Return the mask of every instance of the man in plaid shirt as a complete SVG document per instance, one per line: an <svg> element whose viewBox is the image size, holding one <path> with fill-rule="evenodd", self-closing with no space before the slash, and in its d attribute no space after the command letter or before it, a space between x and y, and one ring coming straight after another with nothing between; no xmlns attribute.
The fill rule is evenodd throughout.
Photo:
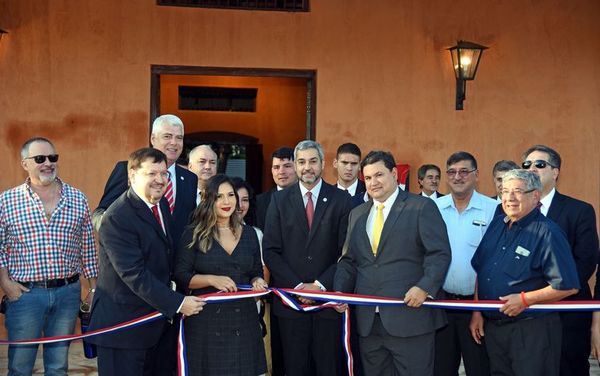
<svg viewBox="0 0 600 376"><path fill-rule="evenodd" d="M22 166L29 175L24 184L3 192L0 196L0 286L8 298L5 321L9 340L34 339L39 337L68 335L74 332L81 297L79 277L81 272L88 279L90 288L87 299L89 304L96 285L97 267L96 252L88 203L83 193L60 180L57 176L58 168L58 156L52 143L44 138L33 138L25 142L21 150ZM37 345L20 345L8 347L9 375L31 375L37 354ZM46 375L67 375L69 342L44 344L44 366Z"/></svg>

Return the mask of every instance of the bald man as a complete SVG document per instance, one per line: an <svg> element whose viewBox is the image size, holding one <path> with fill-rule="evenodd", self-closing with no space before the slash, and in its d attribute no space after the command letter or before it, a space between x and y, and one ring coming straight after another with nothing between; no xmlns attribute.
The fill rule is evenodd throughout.
<svg viewBox="0 0 600 376"><path fill-rule="evenodd" d="M201 195L205 188L209 179L217 174L217 155L213 150L210 145L199 145L190 151L188 169L194 173L195 173L198 178L196 201L197 206L200 203Z"/></svg>

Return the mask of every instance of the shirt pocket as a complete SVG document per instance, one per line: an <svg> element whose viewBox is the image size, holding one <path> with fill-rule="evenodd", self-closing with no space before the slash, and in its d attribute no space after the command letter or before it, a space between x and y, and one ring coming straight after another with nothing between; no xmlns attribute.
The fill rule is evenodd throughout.
<svg viewBox="0 0 600 376"><path fill-rule="evenodd" d="M517 254L516 252L511 252L510 255L507 255L507 259L504 263L505 265L504 269L504 273L510 277L511 277L511 282L508 284L512 285L516 284L522 281L524 273L525 273L529 266L529 257Z"/></svg>

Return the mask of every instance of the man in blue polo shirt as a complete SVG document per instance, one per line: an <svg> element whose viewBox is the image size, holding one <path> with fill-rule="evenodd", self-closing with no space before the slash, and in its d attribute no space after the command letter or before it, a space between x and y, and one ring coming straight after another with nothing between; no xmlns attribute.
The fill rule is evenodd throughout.
<svg viewBox="0 0 600 376"><path fill-rule="evenodd" d="M484 335L492 374L533 375L558 375L560 370L561 338L562 334L560 316L555 312L532 312L524 310L530 305L557 301L576 293L580 287L574 261L567 240L558 225L545 217L537 208L542 188L539 175L526 170L511 170L503 176L502 203L503 209L507 216L503 219L497 217L491 224L472 259L472 265L477 273L477 298L485 300L503 300L504 304L499 311L474 312L470 326L471 334L477 343Z"/></svg>

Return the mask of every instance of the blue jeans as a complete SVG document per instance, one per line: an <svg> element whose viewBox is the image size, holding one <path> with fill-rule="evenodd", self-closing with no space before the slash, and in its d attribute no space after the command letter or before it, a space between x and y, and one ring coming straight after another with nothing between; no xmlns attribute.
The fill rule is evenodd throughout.
<svg viewBox="0 0 600 376"><path fill-rule="evenodd" d="M17 300L8 302L5 318L5 326L7 330L9 340L32 339L43 337L73 334L75 326L80 302L80 283L76 282L57 288L32 288L29 292L25 293ZM38 345L10 345L8 351L8 376L31 375L37 355ZM69 341L43 344L44 367L46 376L67 375L68 369L68 357Z"/></svg>

